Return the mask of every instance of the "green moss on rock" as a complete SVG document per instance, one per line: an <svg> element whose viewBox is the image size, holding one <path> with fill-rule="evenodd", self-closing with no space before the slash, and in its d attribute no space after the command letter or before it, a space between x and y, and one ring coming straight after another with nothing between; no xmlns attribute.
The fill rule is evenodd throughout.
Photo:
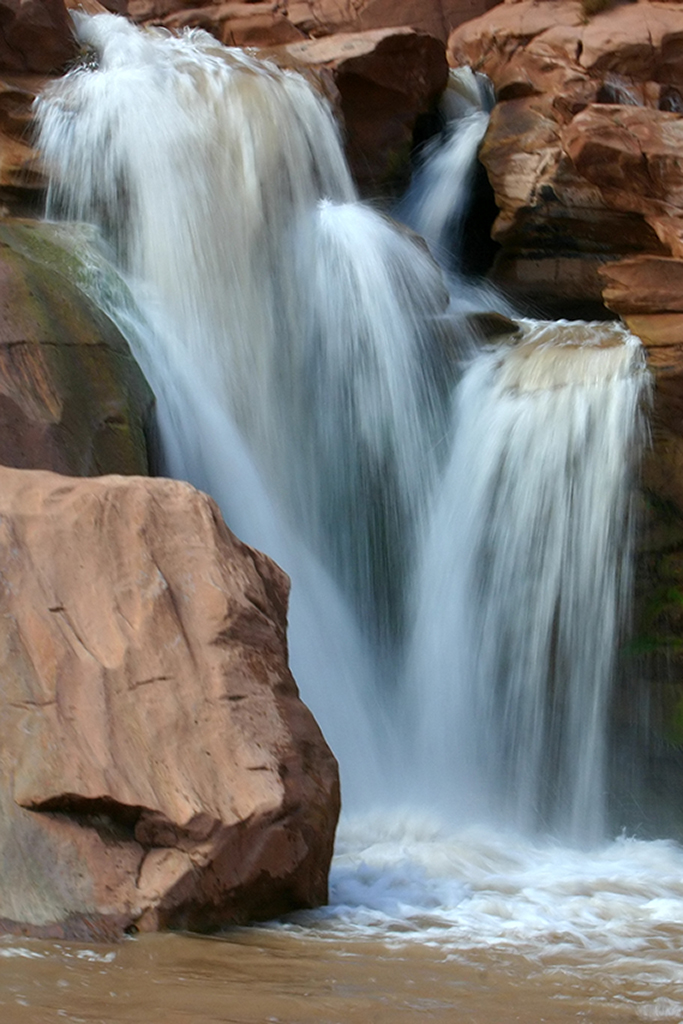
<svg viewBox="0 0 683 1024"><path fill-rule="evenodd" d="M66 228L36 222L0 221L0 463L20 468L50 469L71 475L148 474L149 458L146 434L153 403L152 394L126 342L111 320L77 286L86 286L92 269L78 254L78 246L64 247Z"/></svg>

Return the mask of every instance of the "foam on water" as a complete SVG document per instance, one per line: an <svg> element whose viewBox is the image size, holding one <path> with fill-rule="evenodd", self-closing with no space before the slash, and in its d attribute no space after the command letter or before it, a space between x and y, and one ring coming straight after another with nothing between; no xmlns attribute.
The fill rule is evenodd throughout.
<svg viewBox="0 0 683 1024"><path fill-rule="evenodd" d="M647 1020L683 1019L683 849L673 841L645 841L624 837L586 852L555 842L523 839L518 834L473 827L453 832L437 820L407 812L342 822L331 879L330 907L295 916L284 928L313 930L323 939L381 939L392 946L415 942L436 947L458 959L468 952L507 953L529 959L529 970L569 979L584 979L595 991L597 1001L619 1006Z"/></svg>

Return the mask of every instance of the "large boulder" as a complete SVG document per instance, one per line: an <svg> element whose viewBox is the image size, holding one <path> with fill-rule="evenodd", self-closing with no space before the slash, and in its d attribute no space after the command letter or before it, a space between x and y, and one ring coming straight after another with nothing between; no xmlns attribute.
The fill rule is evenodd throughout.
<svg viewBox="0 0 683 1024"><path fill-rule="evenodd" d="M213 929L324 902L340 797L336 763L298 692L287 665L286 620L288 578L268 558L240 543L226 528L213 501L186 484L162 479L111 477L83 480L42 472L0 470L0 928L26 934L113 938L126 930L168 928Z"/></svg>
<svg viewBox="0 0 683 1024"><path fill-rule="evenodd" d="M72 283L82 272L78 259L58 244L60 228L31 221L25 223L0 219L0 455L0 464L27 469L47 469L83 477L107 473L147 474L151 465L146 433L153 409L153 396L124 339L112 322Z"/></svg>

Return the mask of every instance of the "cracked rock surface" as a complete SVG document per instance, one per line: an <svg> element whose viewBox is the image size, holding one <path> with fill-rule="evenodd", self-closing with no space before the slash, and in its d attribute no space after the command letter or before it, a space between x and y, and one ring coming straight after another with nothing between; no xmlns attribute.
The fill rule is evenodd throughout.
<svg viewBox="0 0 683 1024"><path fill-rule="evenodd" d="M239 542L225 526L213 501L183 482L135 477L69 478L46 472L1 468L0 499L0 929L27 934L108 939L133 929L186 928L205 931L324 902L339 801L337 766L313 718L301 701L287 664L286 625L288 578L265 556Z"/></svg>

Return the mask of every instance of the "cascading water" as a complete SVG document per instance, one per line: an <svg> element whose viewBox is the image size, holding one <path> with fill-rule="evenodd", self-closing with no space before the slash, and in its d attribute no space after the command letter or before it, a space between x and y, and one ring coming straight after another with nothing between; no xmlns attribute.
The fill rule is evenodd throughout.
<svg viewBox="0 0 683 1024"><path fill-rule="evenodd" d="M97 62L71 73L40 101L41 147L54 175L49 207L73 219L98 223L153 330L140 330L135 343L159 399L166 468L225 498L227 451L247 501L224 501L228 519L285 561L296 581L317 578L339 621L346 619L344 659L363 666L361 685L397 724L413 684L417 693L417 775L434 794L434 777L447 792L470 778L452 770L474 737L470 776L489 794L499 790L517 825L558 828L568 815L571 834L598 832L604 710L620 613L617 581L625 576L618 525L626 520L627 453L632 444L639 382L630 345L563 347L553 328L536 328L523 344L477 357L458 387L453 442L448 441L447 396L454 376L445 353L448 300L437 268L413 240L356 200L326 105L299 76L219 46L206 34L143 33L113 16L80 19L81 38L97 52ZM291 638L294 660L321 625L308 620ZM308 699L329 686L309 677L302 660L299 678ZM464 76L466 121L479 83ZM416 623L405 669L406 611ZM430 514L436 479L448 447L451 456ZM327 573L337 581L352 608L346 614ZM345 692L364 698L340 671ZM225 452L207 454L206 434ZM262 535L248 524L261 511ZM108 305L122 323L121 302ZM587 570L600 563L604 579Z"/></svg>
<svg viewBox="0 0 683 1024"><path fill-rule="evenodd" d="M450 70L448 86L441 101L441 113L446 122L444 130L428 143L420 155L420 162L405 196L396 211L398 218L424 237L436 259L446 267L457 271L462 228L476 165L476 153L486 131L494 98L491 83L484 75L474 73L468 66Z"/></svg>
<svg viewBox="0 0 683 1024"><path fill-rule="evenodd" d="M493 838L489 831L458 831L473 823L551 832L582 842L599 837L604 803L604 725L629 575L629 483L638 433L636 410L644 376L637 344L617 328L524 326L522 340L480 351L452 340L457 288L446 292L437 267L410 236L356 200L326 103L297 75L220 46L201 31L179 37L138 30L111 15L77 19L81 39L97 57L52 87L40 101L41 147L52 174L51 214L96 223L130 290L118 285L93 255L90 289L124 328L157 396L165 469L214 493L235 532L277 558L293 576L290 641L293 672L341 762L345 804L356 809L384 804L388 817L346 818L332 880L333 909L304 920L348 929L424 923L458 947L513 942L532 949L560 932L621 957L636 905L643 930L652 925L654 891L683 906L681 857L673 846L621 842L589 856L534 840ZM395 808L412 802L446 816L437 822ZM629 872L641 878L639 889L620 899ZM598 922L615 921L605 938Z"/></svg>
<svg viewBox="0 0 683 1024"><path fill-rule="evenodd" d="M527 832L539 827L578 841L594 841L603 835L607 715L615 652L630 594L632 547L629 464L638 448L638 404L645 374L641 347L618 325L526 324L517 343L482 353L466 371L455 397L452 451L434 505L417 594L412 668L424 749L430 749L430 771L461 781L451 800L455 806L487 804L491 817Z"/></svg>
<svg viewBox="0 0 683 1024"><path fill-rule="evenodd" d="M193 367L236 422L274 495L357 605L373 639L395 638L403 613L398 581L406 574L402 563L435 462L429 455L439 437L443 391L435 372L442 315L448 301L437 270L410 238L398 235L382 217L357 204L329 109L301 77L217 44L206 33L190 32L182 41L166 34L140 33L121 19L104 16L80 21L82 40L99 52L99 70L80 70L64 79L40 107L42 149L55 174L48 211L99 224L150 323L163 342L154 362L173 358Z"/></svg>

